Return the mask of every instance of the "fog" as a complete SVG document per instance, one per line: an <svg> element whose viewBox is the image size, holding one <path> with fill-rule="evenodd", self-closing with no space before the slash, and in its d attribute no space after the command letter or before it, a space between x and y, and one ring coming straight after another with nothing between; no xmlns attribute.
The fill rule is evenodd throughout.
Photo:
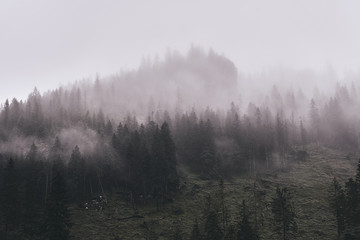
<svg viewBox="0 0 360 240"><path fill-rule="evenodd" d="M140 130L140 124L146 126L152 122L160 125L166 120L177 138L182 136L176 133L186 119L191 122L210 121L215 129L227 129L232 121L239 121L244 129L251 129L254 123L261 133L260 123L276 128L277 121L282 121L286 128L293 128L292 132L285 133L292 139L293 144L300 142L300 124L310 132L315 129L322 132L315 136L311 132L311 139L317 139L330 145L343 147L345 143L355 149L359 146L358 140L360 115L357 110L359 103L358 95L360 74L355 72L340 76L333 68L329 67L324 71L302 70L284 67L270 68L254 73L243 73L230 58L211 49L195 46L191 46L184 55L177 51L168 51L166 55L145 58L138 69L121 71L107 76L98 75L63 85L55 89L50 89L42 94L35 88L25 101L9 100L3 104L0 117L2 123L0 148L2 152L25 156L33 143L37 145L39 150L45 157L49 157L56 138L60 140L64 158L68 160L74 147L78 146L83 153L89 156L96 154L100 148L109 148L111 135L118 132L117 126L121 123L131 131ZM225 145L236 146L228 139L219 135L215 141L219 148L228 149Z"/></svg>
<svg viewBox="0 0 360 240"><path fill-rule="evenodd" d="M359 19L354 10L357 3L350 1L340 3L335 1L302 2L288 1L241 1L222 4L214 2L178 3L173 5L162 1L137 5L110 1L103 3L81 1L56 3L37 1L33 5L19 1L13 3L2 3L0 14L6 24L1 25L6 38L0 38L0 62L3 67L0 73L1 88L0 129L0 153L21 158L28 155L34 147L46 159L54 159L60 151L63 162L68 162L74 150L78 149L87 158L95 161L126 162L139 137L149 152L153 151L153 142L160 128L168 134L167 127L172 132L180 161L201 172L206 171L193 165L191 159L201 159L210 151L221 160L226 172L234 166L251 171L283 162L293 148L313 143L354 151L360 150L359 82L360 78L359 29L355 26ZM216 165L214 156L210 162Z"/></svg>
<svg viewBox="0 0 360 240"><path fill-rule="evenodd" d="M294 239L299 225L298 238L310 239L320 236L328 240L335 236L355 239L359 235L360 167L352 180L360 152L360 2L356 0L226 0L167 1L71 0L56 1L42 0L2 0L0 7L0 239L52 239L59 236L63 239L87 239L86 235L91 234L99 239L196 239L275 238L275 232L285 239Z"/></svg>
<svg viewBox="0 0 360 240"><path fill-rule="evenodd" d="M134 1L126 3L122 1L70 1L52 2L40 0L30 2L22 0L0 2L0 53L0 80L1 86L0 91L1 103L7 98L17 97L24 100L35 85L42 92L72 82L97 75L106 76L123 70L138 69L142 58L166 55L167 48L185 54L192 44L217 51L233 61L240 73L257 74L267 69L283 67L301 71L308 68L312 71L324 72L330 66L340 75L350 71L358 72L360 59L360 31L358 27L360 21L358 13L359 4L356 0L337 1L329 0L311 1L289 1L285 0L265 1L228 1L224 3L216 1L183 1L176 3L160 0L149 2Z"/></svg>

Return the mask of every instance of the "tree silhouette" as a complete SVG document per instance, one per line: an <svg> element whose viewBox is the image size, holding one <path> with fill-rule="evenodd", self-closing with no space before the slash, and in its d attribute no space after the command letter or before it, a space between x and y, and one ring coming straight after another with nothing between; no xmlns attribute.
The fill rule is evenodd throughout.
<svg viewBox="0 0 360 240"><path fill-rule="evenodd" d="M345 228L345 214L346 200L344 191L339 183L335 177L333 181L330 200L330 206L332 207L334 216L336 217L337 227L338 238L340 239L344 232Z"/></svg>
<svg viewBox="0 0 360 240"><path fill-rule="evenodd" d="M223 234L221 230L221 227L219 226L217 213L213 210L209 210L209 211L206 218L205 225L205 236L207 240L221 240L223 236Z"/></svg>
<svg viewBox="0 0 360 240"><path fill-rule="evenodd" d="M54 176L52 180L52 190L47 201L46 206L45 234L46 239L53 240L66 240L70 238L69 234L69 230L71 226L70 219L70 214L68 209L68 205L66 184L65 180L61 172L54 168Z"/></svg>
<svg viewBox="0 0 360 240"><path fill-rule="evenodd" d="M249 211L248 213L247 207L245 203L245 200L243 200L241 210L241 219L239 225L239 227L237 233L237 240L257 240L258 238L258 236L256 232L251 225L249 220L250 216Z"/></svg>
<svg viewBox="0 0 360 240"><path fill-rule="evenodd" d="M272 204L272 212L274 216L275 226L275 230L281 238L281 239L286 240L292 239L297 231L296 215L294 206L292 200L292 196L290 192L287 188L276 188L276 195L274 199L273 197Z"/></svg>
<svg viewBox="0 0 360 240"><path fill-rule="evenodd" d="M10 158L3 172L4 172L3 179L1 189L1 208L3 221L4 225L5 235L6 236L8 232L13 230L17 225L19 221L20 210L19 207L18 182L17 175L15 168L14 159Z"/></svg>

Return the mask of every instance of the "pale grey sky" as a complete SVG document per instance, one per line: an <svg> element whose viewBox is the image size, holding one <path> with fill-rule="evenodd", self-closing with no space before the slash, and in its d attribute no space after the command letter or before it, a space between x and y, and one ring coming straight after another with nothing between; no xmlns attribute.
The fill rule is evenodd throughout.
<svg viewBox="0 0 360 240"><path fill-rule="evenodd" d="M135 68L139 65L143 56L163 56L167 49L178 50L183 53L193 44L207 49L211 47L233 60L240 71L259 71L264 67L284 65L296 68L312 68L318 71L330 65L339 71L349 69L358 70L360 65L360 1L356 0L227 0L222 1L202 0L188 0L176 1L168 0L132 1L118 0L1 0L0 4L0 102L12 97L23 98L36 86L42 91L57 87L61 83L66 83L88 77L94 77L97 72L102 76L117 72L122 69Z"/></svg>

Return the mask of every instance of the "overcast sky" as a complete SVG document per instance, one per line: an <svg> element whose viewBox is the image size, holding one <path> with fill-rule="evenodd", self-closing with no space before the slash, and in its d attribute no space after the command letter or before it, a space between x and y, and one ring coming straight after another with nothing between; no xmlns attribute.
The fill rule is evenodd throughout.
<svg viewBox="0 0 360 240"><path fill-rule="evenodd" d="M358 70L360 65L360 1L356 0L236 0L232 1L190 0L173 1L169 0L134 0L128 1L114 0L0 0L0 102L7 98L25 98L36 85L41 92L57 87L61 83L66 83L80 79L95 76L96 72L103 76L117 72L123 69L136 68L140 63L143 56L163 56L167 49L178 50L184 53L191 45L202 46L206 49L211 48L233 60L240 72L259 71L264 67L283 65L296 68L312 68L319 71L330 65L339 71L349 69Z"/></svg>

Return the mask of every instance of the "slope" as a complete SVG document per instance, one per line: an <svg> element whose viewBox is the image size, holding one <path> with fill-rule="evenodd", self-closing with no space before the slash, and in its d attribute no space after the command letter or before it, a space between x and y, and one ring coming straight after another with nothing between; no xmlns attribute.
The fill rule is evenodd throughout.
<svg viewBox="0 0 360 240"><path fill-rule="evenodd" d="M224 181L225 202L229 215L229 222L236 222L239 211L239 206L243 199L247 201L251 210L257 209L256 216L261 239L278 239L273 230L271 210L269 204L275 193L276 187L287 187L293 192L295 205L298 216L298 239L336 239L336 223L328 202L330 186L334 175L342 182L355 174L357 160L347 153L323 147L308 146L309 157L306 161L289 163L287 167L274 170L269 170L255 176L250 174L230 179ZM188 239L195 220L199 222L202 231L203 214L207 198L210 196L214 199L219 187L218 181L208 180L203 180L192 174L182 167L181 171L182 179L182 190L161 209L157 212L154 204L150 202L143 206L139 206L138 211L135 213L119 194L113 193L108 196L109 202L108 207L101 211L80 209L74 205L72 209L72 220L74 224L71 234L77 239L171 239L178 228L183 234L183 239ZM254 191L261 194L256 194L257 198L254 202ZM255 217L253 213L252 217L253 225Z"/></svg>

